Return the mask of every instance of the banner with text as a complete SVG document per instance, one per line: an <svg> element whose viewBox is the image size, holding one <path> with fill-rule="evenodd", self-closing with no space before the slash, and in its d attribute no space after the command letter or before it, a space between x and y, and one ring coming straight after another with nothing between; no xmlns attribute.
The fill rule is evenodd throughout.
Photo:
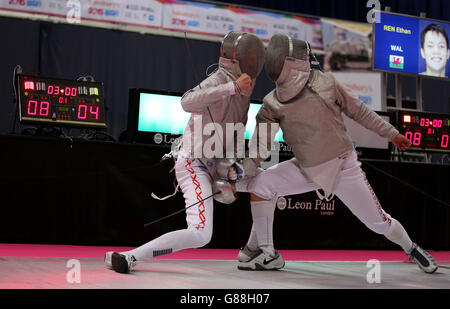
<svg viewBox="0 0 450 309"><path fill-rule="evenodd" d="M66 17L70 23L78 23L82 20L92 20L115 23L160 28L162 23L162 13L163 5L161 1L151 0L49 0L0 0L0 9L20 12L41 14L55 16Z"/></svg>
<svg viewBox="0 0 450 309"><path fill-rule="evenodd" d="M243 8L232 6L181 0L0 0L0 10L39 14L54 16L65 17L69 23L79 23L83 20L92 20L120 24L159 28L176 31L189 32L222 37L229 32L234 30L255 34L265 41L269 41L274 34L282 33L295 38L309 41L313 49L323 49L322 28L321 18L309 18L288 14L283 14Z"/></svg>
<svg viewBox="0 0 450 309"><path fill-rule="evenodd" d="M361 101L375 111L383 111L381 94L382 96L381 83L381 73L367 72L333 72L333 74L339 82L340 82L345 86Z"/></svg>
<svg viewBox="0 0 450 309"><path fill-rule="evenodd" d="M92 20L120 24L159 28L176 31L183 31L221 37L233 30L255 34L265 41L269 41L274 34L282 33L295 38L309 41L313 49L323 49L322 28L320 19L248 9L231 6L180 0L0 0L0 10L4 10L47 15L53 16L66 17L69 23L79 23L83 20Z"/></svg>
<svg viewBox="0 0 450 309"><path fill-rule="evenodd" d="M323 49L321 26L320 19L315 19L248 9L189 1L175 0L164 0L163 28L169 30L187 31L191 32L211 35L222 36L233 30L251 33L257 35L263 40L268 41L274 34L283 33L298 39L308 40L315 49Z"/></svg>

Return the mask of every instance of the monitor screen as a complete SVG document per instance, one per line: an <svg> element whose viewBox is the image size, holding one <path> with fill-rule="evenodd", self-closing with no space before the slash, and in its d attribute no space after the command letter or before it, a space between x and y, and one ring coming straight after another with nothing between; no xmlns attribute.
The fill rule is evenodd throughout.
<svg viewBox="0 0 450 309"><path fill-rule="evenodd" d="M158 133L173 136L178 136L183 134L189 120L191 113L184 111L180 101L183 94L166 92L137 89L131 89L129 107L129 118L128 129L129 133L134 134L135 139L150 134ZM248 117L245 133L245 139L248 140L252 137L256 124L256 116L261 106L260 102L252 101L249 108ZM275 142L284 142L281 129L275 136Z"/></svg>
<svg viewBox="0 0 450 309"><path fill-rule="evenodd" d="M374 23L373 66L374 70L389 72L419 75L425 77L439 78L448 80L450 77L450 50L449 45L450 27L450 23L442 21L437 21L429 19L390 13L388 12L377 12L376 22Z"/></svg>

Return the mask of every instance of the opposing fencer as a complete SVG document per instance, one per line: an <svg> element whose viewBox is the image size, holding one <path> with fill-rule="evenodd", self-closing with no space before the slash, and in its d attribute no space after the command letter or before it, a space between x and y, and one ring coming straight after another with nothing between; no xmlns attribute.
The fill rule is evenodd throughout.
<svg viewBox="0 0 450 309"><path fill-rule="evenodd" d="M257 166L269 156L273 137L270 125L277 124L281 128L285 141L293 150L295 158L272 167L257 175L249 184L248 189L252 193L251 204L253 223L248 243L238 254L238 269L249 270L281 269L285 264L280 254L274 249L272 227L277 197L316 191L321 198L330 200L335 194L350 209L353 214L375 233L381 234L401 247L412 260L426 273L436 272L437 264L434 258L412 241L401 224L384 211L363 172L351 139L347 133L342 116L342 112L357 122L387 139L400 149L405 151L412 143L390 124L365 105L329 73L311 69L310 61L311 51L309 43L280 34L272 37L267 48L265 70L269 78L276 83L276 88L264 98L262 107L257 115L257 125L250 144L250 153L254 152L253 160Z"/></svg>

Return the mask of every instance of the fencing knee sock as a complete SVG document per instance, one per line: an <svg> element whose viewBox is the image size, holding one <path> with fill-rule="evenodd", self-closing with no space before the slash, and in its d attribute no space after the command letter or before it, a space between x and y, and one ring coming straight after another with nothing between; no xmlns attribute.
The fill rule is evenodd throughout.
<svg viewBox="0 0 450 309"><path fill-rule="evenodd" d="M247 245L251 250L256 250L256 247L260 249L265 253L271 256L275 256L275 252L273 242L273 230L274 212L275 204L273 200L269 200L267 201L252 201L251 204L252 217L253 221L252 230L249 241Z"/></svg>
<svg viewBox="0 0 450 309"><path fill-rule="evenodd" d="M391 225L388 231L385 235L386 238L395 243L399 245L405 252L409 254L412 251L413 247L413 243L407 233L403 226L396 220L392 218Z"/></svg>
<svg viewBox="0 0 450 309"><path fill-rule="evenodd" d="M122 253L134 255L133 256L139 261L145 260L149 258L169 254L181 250L191 248L198 248L204 246L209 242L209 238L212 232L204 231L198 231L195 229L185 229L183 230L179 230L167 233L139 247L129 251L123 252Z"/></svg>
<svg viewBox="0 0 450 309"><path fill-rule="evenodd" d="M256 251L258 247L258 242L257 238L256 231L255 223L253 222L251 231L249 239L247 243L247 247L252 251Z"/></svg>

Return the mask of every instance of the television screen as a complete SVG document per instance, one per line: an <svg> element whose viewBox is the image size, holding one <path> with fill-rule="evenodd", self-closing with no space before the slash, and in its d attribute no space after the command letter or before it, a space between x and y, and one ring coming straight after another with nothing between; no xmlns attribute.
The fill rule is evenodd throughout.
<svg viewBox="0 0 450 309"><path fill-rule="evenodd" d="M429 77L446 79L450 79L450 50L449 45L450 27L450 23L446 22L397 14L386 12L377 12L376 22L374 23L373 66L374 70L408 74L420 75L425 77Z"/></svg>
<svg viewBox="0 0 450 309"><path fill-rule="evenodd" d="M183 134L191 114L183 110L180 101L183 94L139 89L131 89L130 94L128 128L128 135L133 137L133 141L152 140L155 133L164 134L163 139L165 142ZM251 138L256 126L256 116L262 104L255 101L250 103L248 115L248 119L245 132L245 137L248 141ZM279 130L275 138L276 142L284 142L281 129Z"/></svg>

